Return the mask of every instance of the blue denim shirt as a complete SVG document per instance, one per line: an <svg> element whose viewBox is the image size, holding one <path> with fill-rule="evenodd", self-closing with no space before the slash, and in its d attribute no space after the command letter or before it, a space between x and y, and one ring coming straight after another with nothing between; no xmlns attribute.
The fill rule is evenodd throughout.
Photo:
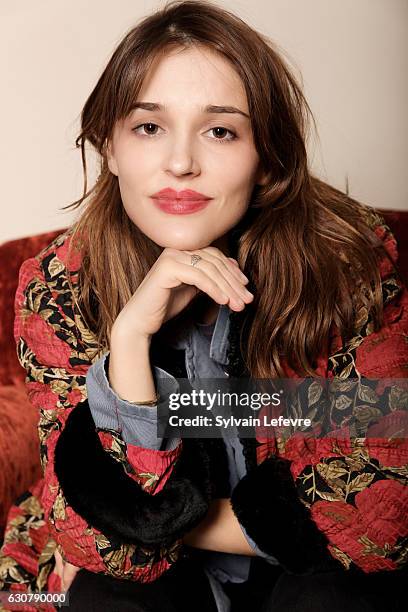
<svg viewBox="0 0 408 612"><path fill-rule="evenodd" d="M88 369L86 380L89 406L97 428L121 429L122 438L128 443L157 450L167 450L175 448L179 442L178 438L157 438L157 407L137 406L119 398L109 385L106 363L107 353L97 361ZM208 325L196 323L180 337L171 342L173 347L185 350L185 359L186 369L190 384L194 388L194 379L213 378L225 378L227 374L223 366L228 363L227 357L229 326L229 309L227 305L220 305L216 323ZM202 551L203 563L210 581L219 610L224 612L229 609L228 599L218 584L228 581L242 582L248 579L251 557L247 556L213 551ZM246 473L246 467L242 444L237 436L224 436L228 460L230 479L230 492ZM154 366L157 382L157 390L163 402L167 402L168 394L179 391L179 384L173 376L161 368ZM279 564L275 558L261 551L247 534L241 524L242 530L250 545L256 553L270 563Z"/></svg>

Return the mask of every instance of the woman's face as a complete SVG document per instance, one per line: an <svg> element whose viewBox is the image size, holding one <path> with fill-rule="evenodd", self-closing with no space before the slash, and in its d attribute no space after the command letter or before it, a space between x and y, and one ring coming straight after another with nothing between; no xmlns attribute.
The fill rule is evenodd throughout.
<svg viewBox="0 0 408 612"><path fill-rule="evenodd" d="M158 245L183 250L199 249L210 245L217 246L226 252L226 233L238 223L246 212L254 185L264 181L253 139L246 95L242 82L227 60L205 47L173 50L156 61L153 70L146 78L137 100L139 107L135 107L127 118L116 124L112 139L108 146L108 162L110 171L118 177L122 201L129 218L146 235ZM192 201L180 200L183 190L192 190L210 198L191 210ZM164 193L159 199L151 197L164 189L176 190Z"/></svg>

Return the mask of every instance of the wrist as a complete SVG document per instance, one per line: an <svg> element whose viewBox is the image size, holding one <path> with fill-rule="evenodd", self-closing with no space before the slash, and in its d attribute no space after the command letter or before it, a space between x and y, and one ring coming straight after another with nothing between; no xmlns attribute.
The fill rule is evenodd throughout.
<svg viewBox="0 0 408 612"><path fill-rule="evenodd" d="M116 344L122 346L131 344L133 346L144 347L150 347L152 335L144 333L120 320L118 317L111 328L110 341L111 345Z"/></svg>

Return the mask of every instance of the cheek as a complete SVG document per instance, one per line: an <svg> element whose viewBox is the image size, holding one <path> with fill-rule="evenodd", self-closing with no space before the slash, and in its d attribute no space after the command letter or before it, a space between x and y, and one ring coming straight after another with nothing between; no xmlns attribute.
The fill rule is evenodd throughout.
<svg viewBox="0 0 408 612"><path fill-rule="evenodd" d="M120 179L128 184L135 184L142 187L141 180L142 178L151 174L152 169L152 165L149 157L142 155L136 155L132 152L122 157L118 165Z"/></svg>
<svg viewBox="0 0 408 612"><path fill-rule="evenodd" d="M139 182L140 178L152 172L155 166L154 160L157 159L153 152L148 151L145 147L140 146L130 137L123 140L117 148L116 157L119 175L123 182L130 183Z"/></svg>
<svg viewBox="0 0 408 612"><path fill-rule="evenodd" d="M225 172L225 176L224 183L221 183L224 194L227 199L235 203L237 208L241 209L247 205L253 189L254 183L253 172L249 172L247 168L240 169L235 167L233 172Z"/></svg>
<svg viewBox="0 0 408 612"><path fill-rule="evenodd" d="M214 173L220 177L221 183L229 187L233 190L245 190L249 189L253 182L257 167L258 159L252 148L249 151L247 147L237 147L234 152L228 155L223 155L213 157L211 163ZM221 149L223 146L228 147L228 145L218 145Z"/></svg>

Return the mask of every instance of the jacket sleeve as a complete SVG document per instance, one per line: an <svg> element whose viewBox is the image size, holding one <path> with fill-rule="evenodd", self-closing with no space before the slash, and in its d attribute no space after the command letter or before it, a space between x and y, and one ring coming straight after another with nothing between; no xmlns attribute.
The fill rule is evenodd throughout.
<svg viewBox="0 0 408 612"><path fill-rule="evenodd" d="M389 260L381 260L380 267L383 293L384 323L380 330L374 332L369 311L358 311L359 325L354 336L348 339L334 335L325 370L320 375L328 377L328 387L331 391L330 404L323 403L328 426L324 435L311 436L291 435L259 440L257 451L258 465L237 484L231 495L231 505L238 519L261 550L276 557L289 573L306 574L340 569L366 573L401 569L406 564L408 527L408 489L406 485L408 472L407 416L408 396L408 291L394 272ZM397 259L396 242L388 227L383 224L375 232L382 238L394 264ZM311 413L316 396L313 392L309 397Z"/></svg>
<svg viewBox="0 0 408 612"><path fill-rule="evenodd" d="M87 398L86 374L91 363L89 355L89 332L73 311L65 281L60 278L62 266L55 257L43 262L37 257L25 261L21 267L15 301L15 323L14 332L19 361L26 371L26 385L30 401L38 408L41 461L45 483L41 500L46 520L67 561L77 566L119 577L148 582L155 579L175 562L181 551L181 536L201 521L208 508L208 488L203 487L203 474L192 474L184 458L182 441L172 450L153 450L126 443L117 431L98 429L92 419Z"/></svg>

